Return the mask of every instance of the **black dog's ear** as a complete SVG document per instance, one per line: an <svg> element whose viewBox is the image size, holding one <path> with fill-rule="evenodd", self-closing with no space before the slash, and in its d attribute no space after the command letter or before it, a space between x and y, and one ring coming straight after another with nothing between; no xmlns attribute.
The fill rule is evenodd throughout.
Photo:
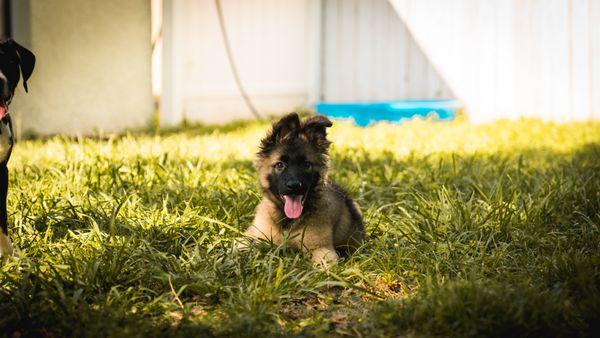
<svg viewBox="0 0 600 338"><path fill-rule="evenodd" d="M266 155L274 147L278 144L292 139L298 135L300 127L300 119L296 113L291 113L286 115L276 122L273 125L271 132L263 139L261 141L260 151L259 154Z"/></svg>
<svg viewBox="0 0 600 338"><path fill-rule="evenodd" d="M302 129L308 140L320 150L325 152L331 143L326 137L326 128L331 127L332 123L327 117L320 115L316 115L305 120L303 123Z"/></svg>
<svg viewBox="0 0 600 338"><path fill-rule="evenodd" d="M33 53L19 44L15 41L11 39L8 43L11 43L15 49L15 51L19 65L21 73L23 77L23 85L26 92L28 92L27 81L30 77L33 71L35 64L36 59Z"/></svg>

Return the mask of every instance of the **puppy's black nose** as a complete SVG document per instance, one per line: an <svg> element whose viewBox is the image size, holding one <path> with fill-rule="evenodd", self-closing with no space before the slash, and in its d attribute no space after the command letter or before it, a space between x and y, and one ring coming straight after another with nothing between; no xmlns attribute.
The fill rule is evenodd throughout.
<svg viewBox="0 0 600 338"><path fill-rule="evenodd" d="M296 179L292 179L288 181L287 180L286 187L291 190L300 189L302 186L302 182Z"/></svg>

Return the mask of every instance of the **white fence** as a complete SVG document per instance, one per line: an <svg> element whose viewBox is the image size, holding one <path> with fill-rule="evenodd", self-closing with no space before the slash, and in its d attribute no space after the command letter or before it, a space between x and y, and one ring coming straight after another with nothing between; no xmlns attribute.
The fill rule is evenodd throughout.
<svg viewBox="0 0 600 338"><path fill-rule="evenodd" d="M600 0L452 0L390 0L429 59L459 99L463 101L472 119L478 121L525 116L557 121L600 119Z"/></svg>
<svg viewBox="0 0 600 338"><path fill-rule="evenodd" d="M318 100L337 101L365 101L395 99L453 97L462 101L472 119L478 121L525 116L558 121L600 119L600 0L259 0L222 0L224 14L241 79L260 111L268 113L282 112L308 106ZM184 118L212 123L251 117L236 89L226 56L213 0L164 0L164 69L162 121L168 124L180 122Z"/></svg>
<svg viewBox="0 0 600 338"><path fill-rule="evenodd" d="M323 20L323 57L321 97L327 101L364 101L425 98L449 98L453 95L418 46L390 3L386 0L365 1L361 0L325 0L322 12Z"/></svg>
<svg viewBox="0 0 600 338"><path fill-rule="evenodd" d="M314 14L318 2L309 0L223 0L222 5L233 52L241 78L248 92L261 112L274 113L307 106L316 85L318 73L315 69L318 58L318 26L314 21L319 18ZM162 113L162 121L167 124L177 123L184 119L213 123L219 123L241 118L251 118L252 116L238 94L227 59L222 39L214 0L165 0L163 8L164 12L163 36L164 42L164 74Z"/></svg>
<svg viewBox="0 0 600 338"><path fill-rule="evenodd" d="M451 93L415 43L388 0L222 0L223 9L234 55L242 81L260 111L268 113L278 113L306 107L321 99L332 101L361 101L411 98L452 97ZM184 119L213 123L251 117L237 91L227 60L221 36L214 0L164 0L164 73L162 119L165 124L177 123Z"/></svg>

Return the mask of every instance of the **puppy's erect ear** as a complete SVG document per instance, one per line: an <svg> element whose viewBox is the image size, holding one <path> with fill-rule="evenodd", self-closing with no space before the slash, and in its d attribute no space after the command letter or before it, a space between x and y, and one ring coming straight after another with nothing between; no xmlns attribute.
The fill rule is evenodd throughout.
<svg viewBox="0 0 600 338"><path fill-rule="evenodd" d="M315 134L318 134L324 137L326 136L326 128L331 127L332 123L328 118L322 115L317 115L306 119L303 123L303 128L305 132L311 132Z"/></svg>
<svg viewBox="0 0 600 338"><path fill-rule="evenodd" d="M28 92L27 81L30 77L33 71L35 64L35 57L33 53L19 44L13 40L9 40L9 43L11 43L15 49L16 56L18 61L21 73L23 77L23 85L26 92Z"/></svg>
<svg viewBox="0 0 600 338"><path fill-rule="evenodd" d="M265 138L261 140L261 144L259 154L266 155L274 147L278 144L292 139L298 135L300 128L300 119L296 113L291 113L286 115L276 122L274 123L271 131Z"/></svg>
<svg viewBox="0 0 600 338"><path fill-rule="evenodd" d="M284 142L297 136L300 128L300 121L299 117L297 113L290 113L283 117L273 125L273 133L278 143Z"/></svg>
<svg viewBox="0 0 600 338"><path fill-rule="evenodd" d="M302 129L303 133L307 136L308 140L318 149L322 151L326 151L329 146L332 143L326 139L326 128L331 127L333 123L326 117L321 115L317 115L307 119L303 122Z"/></svg>

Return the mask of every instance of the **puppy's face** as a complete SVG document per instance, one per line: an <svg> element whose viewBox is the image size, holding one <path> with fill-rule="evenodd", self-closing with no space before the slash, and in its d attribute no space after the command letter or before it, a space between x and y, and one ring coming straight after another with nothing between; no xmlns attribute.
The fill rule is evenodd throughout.
<svg viewBox="0 0 600 338"><path fill-rule="evenodd" d="M327 151L330 143L326 138L326 128L333 124L324 116L315 116L300 122L298 115L294 113L285 116L274 124L272 130L261 142L258 165L260 176L260 183L265 195L282 208L286 216L291 219L299 218L303 212L305 203L315 196L319 186L326 175L328 163Z"/></svg>
<svg viewBox="0 0 600 338"><path fill-rule="evenodd" d="M10 39L5 41L0 42L0 120L6 115L8 107L12 99L16 87L20 79L20 75L23 74L23 86L27 92L27 81L32 74L35 63L35 56L28 50L21 46L13 40Z"/></svg>

